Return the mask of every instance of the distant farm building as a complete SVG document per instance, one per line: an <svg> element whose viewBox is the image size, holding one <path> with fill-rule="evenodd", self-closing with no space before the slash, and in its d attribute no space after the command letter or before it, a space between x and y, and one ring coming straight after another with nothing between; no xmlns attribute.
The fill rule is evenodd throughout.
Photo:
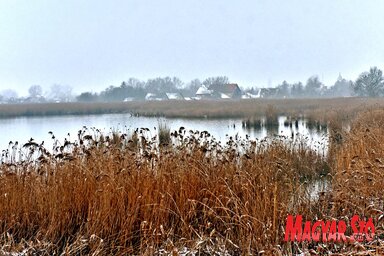
<svg viewBox="0 0 384 256"><path fill-rule="evenodd" d="M162 97L156 94L152 93L147 93L145 97L145 100L150 101L159 101L164 100L164 97Z"/></svg>
<svg viewBox="0 0 384 256"><path fill-rule="evenodd" d="M212 97L212 91L208 89L205 85L203 85L199 87L196 93L196 98L199 99L211 99Z"/></svg>
<svg viewBox="0 0 384 256"><path fill-rule="evenodd" d="M222 85L218 84L216 85L210 85L207 89L207 87L203 85L198 89L196 93L196 97L200 99L240 99L242 95L242 92L237 84L228 84Z"/></svg>
<svg viewBox="0 0 384 256"><path fill-rule="evenodd" d="M208 89L212 91L214 95L215 98L228 99L237 99L241 98L242 94L242 92L239 87L238 84L232 83L233 84L228 84L222 85L214 84L210 86L209 87Z"/></svg>
<svg viewBox="0 0 384 256"><path fill-rule="evenodd" d="M261 88L259 92L261 98L273 98L277 97L278 93L278 88Z"/></svg>
<svg viewBox="0 0 384 256"><path fill-rule="evenodd" d="M260 98L261 96L261 89L259 89L257 94L253 94L249 92L247 92L243 95L242 96L243 99L251 99Z"/></svg>
<svg viewBox="0 0 384 256"><path fill-rule="evenodd" d="M132 97L128 97L123 100L125 102L131 102L135 100L136 99Z"/></svg>
<svg viewBox="0 0 384 256"><path fill-rule="evenodd" d="M178 93L166 93L166 96L168 100L184 100L184 98L181 94L177 92Z"/></svg>

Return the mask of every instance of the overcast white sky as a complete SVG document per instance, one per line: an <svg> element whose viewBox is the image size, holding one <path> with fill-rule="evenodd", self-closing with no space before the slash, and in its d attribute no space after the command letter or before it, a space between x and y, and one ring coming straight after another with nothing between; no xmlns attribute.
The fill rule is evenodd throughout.
<svg viewBox="0 0 384 256"><path fill-rule="evenodd" d="M231 81L245 87L275 85L285 80L289 82L304 81L310 76L316 74L328 85L334 83L340 71L344 77L355 80L359 74L373 66L384 69L384 1L378 0L211 0L70 0L0 0L0 91L9 88L17 90L19 94L26 95L29 87L35 83L47 88L56 83L72 86L76 92L91 90L97 92L111 85L117 85L132 76L144 80L161 76L177 76L185 82L198 78L203 79L210 76L227 75Z"/></svg>

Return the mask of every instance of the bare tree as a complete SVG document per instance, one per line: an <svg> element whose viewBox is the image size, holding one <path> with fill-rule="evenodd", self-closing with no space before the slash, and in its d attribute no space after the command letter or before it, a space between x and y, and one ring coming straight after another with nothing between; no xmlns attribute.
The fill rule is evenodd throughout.
<svg viewBox="0 0 384 256"><path fill-rule="evenodd" d="M18 96L17 92L11 89L7 89L3 91L2 90L1 94L5 101L6 99L6 101L15 100L17 97L18 99Z"/></svg>
<svg viewBox="0 0 384 256"><path fill-rule="evenodd" d="M361 74L360 75L356 81L353 87L354 90L356 94L360 96L377 97L383 94L384 90L384 81L382 71L376 67L372 67L369 72L365 72Z"/></svg>
<svg viewBox="0 0 384 256"><path fill-rule="evenodd" d="M73 100L72 87L71 87L67 85L53 84L50 89L49 98L54 101L67 102L71 101Z"/></svg>
<svg viewBox="0 0 384 256"><path fill-rule="evenodd" d="M179 78L175 77L171 78L172 77L167 77L161 78L163 77L159 77L154 79L149 79L146 83L145 87L148 92L158 93L177 92L179 88L181 88L183 84L183 83Z"/></svg>
<svg viewBox="0 0 384 256"><path fill-rule="evenodd" d="M32 85L28 90L30 97L33 97L34 98L42 96L42 87L39 85Z"/></svg>
<svg viewBox="0 0 384 256"><path fill-rule="evenodd" d="M145 84L146 83L138 79L134 78L130 78L126 81L126 85L127 87L130 86L136 88L144 87Z"/></svg>
<svg viewBox="0 0 384 256"><path fill-rule="evenodd" d="M333 86L329 88L328 92L328 96L333 97L342 97L351 96L352 94L353 86L353 82L351 81L349 81L341 77L341 74L338 79Z"/></svg>
<svg viewBox="0 0 384 256"><path fill-rule="evenodd" d="M202 84L200 80L199 79L195 79L186 84L185 85L180 91L181 92L183 96L191 97L195 96L196 91L197 91Z"/></svg>
<svg viewBox="0 0 384 256"><path fill-rule="evenodd" d="M191 81L187 86L187 88L194 92L195 92L201 87L202 83L199 79L195 79Z"/></svg>
<svg viewBox="0 0 384 256"><path fill-rule="evenodd" d="M215 77L210 77L204 80L203 83L206 87L208 87L212 85L224 85L229 83L229 81L228 77L224 76L219 76Z"/></svg>
<svg viewBox="0 0 384 256"><path fill-rule="evenodd" d="M323 85L319 79L319 77L317 76L311 76L307 81L305 88L306 96L318 96L319 91Z"/></svg>

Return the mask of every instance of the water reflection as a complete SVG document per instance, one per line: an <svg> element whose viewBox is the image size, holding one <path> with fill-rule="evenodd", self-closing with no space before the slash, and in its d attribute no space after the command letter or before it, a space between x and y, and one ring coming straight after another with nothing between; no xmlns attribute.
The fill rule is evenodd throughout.
<svg viewBox="0 0 384 256"><path fill-rule="evenodd" d="M112 130L117 130L127 133L131 133L134 129L144 127L149 128L149 136L155 136L157 132L155 127L161 122L165 122L172 131L177 130L182 126L189 130L209 131L209 133L219 141L226 142L229 136L236 136L244 139L248 135L250 139L254 139L261 140L268 136L271 137L279 136L291 140L304 140L309 145L315 149L321 151L326 150L327 144L327 132L325 128L308 127L307 122L301 119L296 121L291 124L287 122L288 118L283 116L278 118L278 125L265 127L261 125L248 126L244 126L244 120L240 119L221 119L217 120L205 119L171 119L148 117L137 117L126 114L107 114L105 115L69 116L45 117L29 117L6 119L0 119L0 149L6 149L10 141L17 142L24 144L32 138L38 143L45 142L44 146L48 149L52 148L53 141L50 131L61 141L65 139L72 141L77 138L77 132L84 126L91 127L95 127L106 133Z"/></svg>

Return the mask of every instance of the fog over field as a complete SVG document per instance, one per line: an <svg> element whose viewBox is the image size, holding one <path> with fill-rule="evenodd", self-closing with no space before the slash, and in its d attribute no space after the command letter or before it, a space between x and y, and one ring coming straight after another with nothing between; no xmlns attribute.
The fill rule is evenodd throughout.
<svg viewBox="0 0 384 256"><path fill-rule="evenodd" d="M379 0L365 1L338 0L290 1L265 0L217 1L190 0L182 1L162 0L152 1L130 0L101 1L16 0L0 2L0 90L13 89L21 96L27 96L30 85L39 85L48 90L54 84L70 86L75 94L87 91L99 92L111 85L117 86L130 77L146 80L154 77L176 76L186 83L196 78L202 79L223 74L242 87L265 87L276 86L284 80L292 83L300 81L304 82L311 76L316 74L325 85L332 85L340 73L347 79L356 80L359 74L373 66L383 68L384 50L384 24L382 16L384 2Z"/></svg>

